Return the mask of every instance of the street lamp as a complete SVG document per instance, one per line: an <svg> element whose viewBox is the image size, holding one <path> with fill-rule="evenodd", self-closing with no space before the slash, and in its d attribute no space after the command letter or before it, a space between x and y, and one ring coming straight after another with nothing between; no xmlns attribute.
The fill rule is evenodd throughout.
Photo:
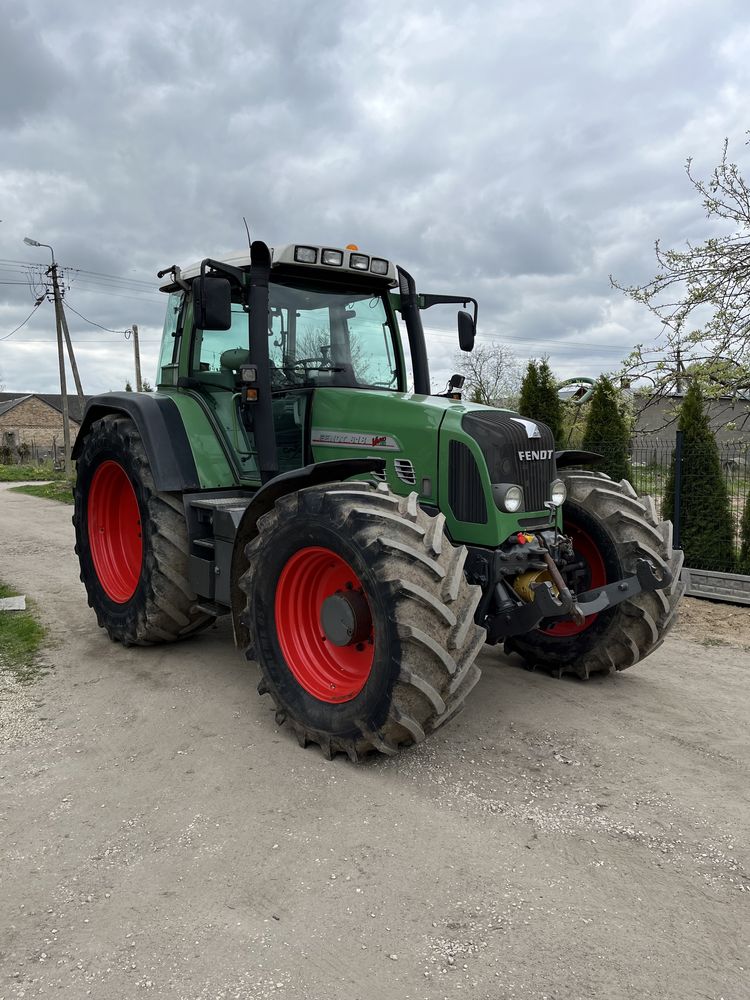
<svg viewBox="0 0 750 1000"><path fill-rule="evenodd" d="M24 237L24 243L29 246L38 247L44 247L51 250L52 264L50 270L53 286L57 340L61 397L61 404L63 423L63 431L65 470L66 475L70 480L72 472L69 411L65 369L63 342L63 331L64 317L58 279L57 266L54 255L54 250L50 245L41 243L28 237ZM72 359L72 347L70 350Z"/></svg>
<svg viewBox="0 0 750 1000"><path fill-rule="evenodd" d="M54 266L55 263L54 252L53 248L49 245L41 243L28 237L24 237L23 241L26 245L30 246L39 247L44 247L50 249L52 257L52 262Z"/></svg>

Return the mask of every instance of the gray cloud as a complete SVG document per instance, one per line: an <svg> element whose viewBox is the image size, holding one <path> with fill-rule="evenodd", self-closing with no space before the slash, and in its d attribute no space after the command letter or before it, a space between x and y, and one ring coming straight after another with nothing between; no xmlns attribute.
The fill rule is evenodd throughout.
<svg viewBox="0 0 750 1000"><path fill-rule="evenodd" d="M58 59L43 39L39 22L16 4L4 3L0 8L3 26L0 35L0 128L20 128L41 112L49 108L65 93L66 75Z"/></svg>
<svg viewBox="0 0 750 1000"><path fill-rule="evenodd" d="M20 242L26 234L54 245L61 264L155 283L156 268L243 246L242 214L248 216L255 235L277 243L295 239L343 244L351 241L398 260L415 273L424 290L466 292L480 299L481 337L506 339L522 358L548 353L561 374L592 374L615 365L634 343L657 335L646 316L609 287L610 271L628 283L650 276L654 238L676 242L705 235L705 219L681 169L688 154L704 174L711 169L728 134L741 162L748 91L744 5L728 1L717 7L672 2L593 5L571 2L439 3L407 9L390 0L372 8L290 1L255 15L246 4L137 3L106 9L92 0L72 0L63 11L47 0L31 3L23 19L7 4L0 54L0 258L46 261L46 251L30 251ZM145 362L155 367L163 300L145 287L78 275L67 298L83 315L115 331L138 321L143 331ZM55 390L56 373L51 308L44 304L24 329L0 345L0 380L10 388ZM120 386L130 370L131 349L124 337L98 330L70 314L87 390ZM436 382L450 370L455 346L455 313L435 310L429 316ZM33 303L26 286L0 284L0 337L22 321ZM14 276L0 264L0 281Z"/></svg>

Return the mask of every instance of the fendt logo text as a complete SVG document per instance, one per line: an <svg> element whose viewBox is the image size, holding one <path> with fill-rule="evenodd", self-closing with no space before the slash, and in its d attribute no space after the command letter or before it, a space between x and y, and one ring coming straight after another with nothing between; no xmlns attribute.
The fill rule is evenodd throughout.
<svg viewBox="0 0 750 1000"><path fill-rule="evenodd" d="M551 459L554 453L553 450L520 450L516 453L521 461L544 460Z"/></svg>

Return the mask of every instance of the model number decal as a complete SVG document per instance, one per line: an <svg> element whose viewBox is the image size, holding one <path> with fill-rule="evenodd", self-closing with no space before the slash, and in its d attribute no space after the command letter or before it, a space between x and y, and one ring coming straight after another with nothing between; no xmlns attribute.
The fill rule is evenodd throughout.
<svg viewBox="0 0 750 1000"><path fill-rule="evenodd" d="M311 444L330 447L362 448L370 450L378 450L401 451L401 447L399 443L394 437L387 435L313 428L311 434Z"/></svg>

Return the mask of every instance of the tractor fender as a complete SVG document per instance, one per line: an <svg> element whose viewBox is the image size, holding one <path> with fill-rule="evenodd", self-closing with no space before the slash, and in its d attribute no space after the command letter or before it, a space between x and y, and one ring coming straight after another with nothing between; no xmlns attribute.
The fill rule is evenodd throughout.
<svg viewBox="0 0 750 1000"><path fill-rule="evenodd" d="M558 470L562 468L568 468L584 464L593 464L603 459L603 456L597 453L583 450L561 450L555 452L556 467Z"/></svg>
<svg viewBox="0 0 750 1000"><path fill-rule="evenodd" d="M144 446L157 492L180 492L201 487L192 451L179 409L170 397L156 393L136 393L123 391L107 393L91 398L86 405L83 421L77 436L72 453L73 459L77 459L81 451L84 439L94 422L109 414L120 413L132 419L136 426Z"/></svg>
<svg viewBox="0 0 750 1000"><path fill-rule="evenodd" d="M238 525L233 547L230 583L232 621L236 646L243 649L247 648L249 641L247 629L239 619L245 605L246 597L239 585L239 580L247 568L245 547L258 534L257 523L261 516L271 510L280 497L306 488L344 480L372 472L384 472L385 460L374 457L319 462L276 476L258 490L247 507Z"/></svg>

